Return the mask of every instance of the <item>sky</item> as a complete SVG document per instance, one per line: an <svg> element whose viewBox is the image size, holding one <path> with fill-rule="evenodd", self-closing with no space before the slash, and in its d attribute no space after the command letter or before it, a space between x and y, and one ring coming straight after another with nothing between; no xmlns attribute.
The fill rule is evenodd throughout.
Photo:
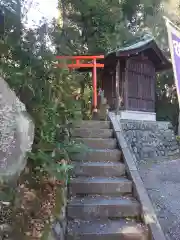
<svg viewBox="0 0 180 240"><path fill-rule="evenodd" d="M34 24L38 24L42 17L44 17L50 20L54 17L57 18L58 16L58 9L57 11L58 0L33 0L33 3L28 13L28 26L33 26Z"/></svg>

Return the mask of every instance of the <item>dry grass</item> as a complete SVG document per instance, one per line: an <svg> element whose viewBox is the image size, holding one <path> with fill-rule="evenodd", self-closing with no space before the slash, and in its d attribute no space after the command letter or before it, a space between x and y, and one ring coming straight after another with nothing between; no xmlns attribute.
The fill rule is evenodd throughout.
<svg viewBox="0 0 180 240"><path fill-rule="evenodd" d="M61 202L61 198L60 189L62 189L62 183L57 181L53 178L48 177L45 173L38 171L34 171L31 167L27 167L20 177L17 189L15 200L13 205L6 207L6 212L9 211L9 216L4 219L4 223L10 223L12 226L12 231L9 235L10 239L16 240L32 240L45 239L44 237L50 229L51 223L52 223L57 212L60 213L60 206L57 207L57 203ZM42 235L45 230L46 234Z"/></svg>

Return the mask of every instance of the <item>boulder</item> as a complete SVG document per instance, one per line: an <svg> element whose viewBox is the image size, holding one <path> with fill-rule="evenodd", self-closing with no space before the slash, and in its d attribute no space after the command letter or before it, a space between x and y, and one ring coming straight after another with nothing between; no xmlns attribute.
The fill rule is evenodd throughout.
<svg viewBox="0 0 180 240"><path fill-rule="evenodd" d="M14 91L11 90L9 86L4 80L4 79L0 77L0 180L7 182L13 182L19 176L21 172L24 168L27 162L27 152L31 151L32 146L34 138L34 124L27 112L24 104L19 100Z"/></svg>

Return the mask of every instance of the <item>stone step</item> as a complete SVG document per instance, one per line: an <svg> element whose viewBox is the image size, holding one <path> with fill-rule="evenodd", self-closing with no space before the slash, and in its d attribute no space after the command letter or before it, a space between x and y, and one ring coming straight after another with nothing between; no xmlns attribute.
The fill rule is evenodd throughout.
<svg viewBox="0 0 180 240"><path fill-rule="evenodd" d="M75 164L73 171L74 175L77 176L83 176L90 177L95 176L114 177L120 177L124 175L125 175L125 165L122 163L113 163L95 162L85 162L83 163Z"/></svg>
<svg viewBox="0 0 180 240"><path fill-rule="evenodd" d="M71 179L69 187L70 187L70 194L74 196L74 195L79 194L90 194L111 195L124 194L131 193L132 191L132 182L129 180L125 178L118 178L94 177L88 178L90 177L79 177Z"/></svg>
<svg viewBox="0 0 180 240"><path fill-rule="evenodd" d="M94 128L93 128L74 128L72 132L72 137L85 138L111 138L113 135L113 130L111 129Z"/></svg>
<svg viewBox="0 0 180 240"><path fill-rule="evenodd" d="M67 211L68 217L75 219L81 219L86 220L94 218L98 218L105 219L103 218L132 217L136 217L140 216L141 210L140 205L134 198L128 197L121 197L101 196L90 196L82 198L78 197L73 198L69 201Z"/></svg>
<svg viewBox="0 0 180 240"><path fill-rule="evenodd" d="M95 149L115 149L117 146L117 142L115 138L113 140L113 138L108 139L98 138L76 138L75 140L78 142L80 142L84 144L90 148Z"/></svg>
<svg viewBox="0 0 180 240"><path fill-rule="evenodd" d="M120 219L122 220L109 220L103 221L99 220L93 221L74 221L68 223L67 236L67 240L121 240L148 240L149 238L148 233L148 229L144 225L136 223L130 220L126 220Z"/></svg>
<svg viewBox="0 0 180 240"><path fill-rule="evenodd" d="M83 121L78 121L78 123L75 123L75 127L78 128L90 128L105 129L109 129L110 127L110 122L108 121L104 121L88 120L87 121L85 120Z"/></svg>
<svg viewBox="0 0 180 240"><path fill-rule="evenodd" d="M99 150L100 149L96 150L89 150L86 152L74 155L73 155L71 159L75 161L93 162L117 162L121 160L121 150L117 149L103 149Z"/></svg>

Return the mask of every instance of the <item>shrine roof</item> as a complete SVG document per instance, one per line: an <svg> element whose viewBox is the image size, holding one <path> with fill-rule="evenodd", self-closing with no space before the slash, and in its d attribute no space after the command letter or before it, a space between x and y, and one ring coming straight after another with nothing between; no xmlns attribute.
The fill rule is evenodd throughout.
<svg viewBox="0 0 180 240"><path fill-rule="evenodd" d="M135 50L135 51L139 50L143 47L148 46L146 45L150 43L155 40L153 39L155 38L149 37L151 38L143 38L137 42L133 43L134 44L129 44L124 47L122 47L108 53L107 55L112 54L110 53L118 52L120 54L124 52L129 51Z"/></svg>
<svg viewBox="0 0 180 240"><path fill-rule="evenodd" d="M139 55L137 54L143 53L144 56L148 57L149 60L155 65L156 71L160 71L168 69L170 69L172 66L171 62L170 62L164 54L163 52L158 46L154 38L152 37L144 37L137 42L121 48L115 49L115 50L108 53L105 57L104 62L106 63L108 59L116 57L117 58L128 58L132 56Z"/></svg>

